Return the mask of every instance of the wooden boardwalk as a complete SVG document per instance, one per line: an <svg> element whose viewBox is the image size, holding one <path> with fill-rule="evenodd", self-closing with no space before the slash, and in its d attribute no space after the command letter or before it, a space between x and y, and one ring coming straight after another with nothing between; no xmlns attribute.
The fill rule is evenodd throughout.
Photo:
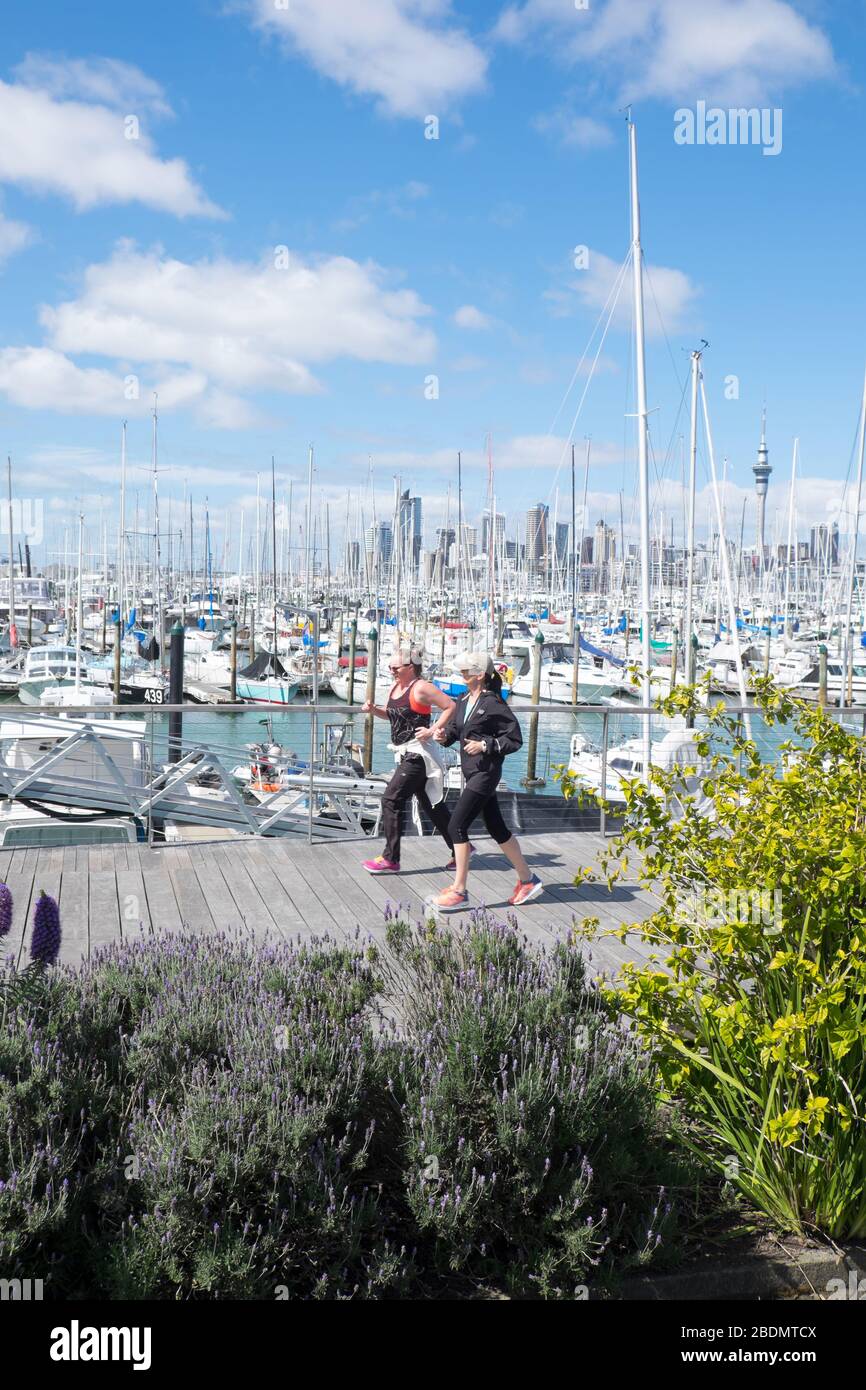
<svg viewBox="0 0 866 1390"><path fill-rule="evenodd" d="M401 875L372 877L361 868L361 860L379 850L378 842L350 841L312 845L293 838L244 839L154 847L133 845L0 850L0 879L7 881L15 901L10 947L26 960L33 906L41 889L59 899L63 929L62 960L76 964L106 942L167 929L213 932L245 925L259 938L269 934L290 938L329 934L343 940L357 933L382 938L385 908L400 903L420 917L424 900L448 884L446 848L439 837L404 838ZM516 914L519 925L533 943L551 942L568 931L575 917L596 916L611 927L640 919L653 910L653 899L633 881L609 891L604 883L573 885L578 869L593 864L604 842L598 833L527 834L521 842L528 861L545 882L545 895ZM515 881L513 871L490 839L480 836L470 878L470 908L483 904L504 914ZM593 969L607 974L625 960L646 960L648 950L632 937L626 945L610 938L592 947Z"/></svg>

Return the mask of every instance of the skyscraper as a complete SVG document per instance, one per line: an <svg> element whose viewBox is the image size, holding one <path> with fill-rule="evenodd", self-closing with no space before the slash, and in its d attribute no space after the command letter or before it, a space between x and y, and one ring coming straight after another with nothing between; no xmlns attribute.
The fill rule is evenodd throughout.
<svg viewBox="0 0 866 1390"><path fill-rule="evenodd" d="M365 533L365 549L373 569L378 565L379 576L384 576L389 568L392 556L393 540L392 526L389 521L370 524Z"/></svg>
<svg viewBox="0 0 866 1390"><path fill-rule="evenodd" d="M420 497L411 497L408 489L401 494L399 511L400 521L400 535L401 553L405 564L414 570L419 563L422 546L422 503Z"/></svg>
<svg viewBox="0 0 866 1390"><path fill-rule="evenodd" d="M547 504L540 502L526 512L526 544L525 551L527 570L536 575L542 573L546 566L548 550L548 523L549 509Z"/></svg>
<svg viewBox="0 0 866 1390"><path fill-rule="evenodd" d="M505 535L505 519L504 514L496 512L494 517L493 528L493 542L495 555L498 555L501 551ZM481 536L481 552L486 555L489 553L491 537L491 512L485 512L482 517Z"/></svg>

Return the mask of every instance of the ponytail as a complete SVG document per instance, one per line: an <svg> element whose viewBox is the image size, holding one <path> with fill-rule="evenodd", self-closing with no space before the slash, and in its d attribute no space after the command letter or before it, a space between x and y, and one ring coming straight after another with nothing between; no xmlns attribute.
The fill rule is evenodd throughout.
<svg viewBox="0 0 866 1390"><path fill-rule="evenodd" d="M502 677L498 671L494 669L493 671L486 674L484 680L484 689L493 693L502 698L501 694L503 685Z"/></svg>

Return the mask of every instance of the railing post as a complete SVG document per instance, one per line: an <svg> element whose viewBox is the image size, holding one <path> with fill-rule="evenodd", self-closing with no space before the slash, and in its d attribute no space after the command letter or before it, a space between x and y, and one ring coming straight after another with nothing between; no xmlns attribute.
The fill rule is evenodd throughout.
<svg viewBox="0 0 866 1390"><path fill-rule="evenodd" d="M571 697L571 701L572 705L578 705L579 681L580 636L580 626L573 617L574 634L573 647L573 673Z"/></svg>
<svg viewBox="0 0 866 1390"><path fill-rule="evenodd" d="M368 634L368 658L366 700L375 705L378 646L378 628L372 627ZM372 768L373 734L375 715L371 712L366 715L365 723L363 765L365 774L369 775Z"/></svg>
<svg viewBox="0 0 866 1390"><path fill-rule="evenodd" d="M536 777L537 746L539 713L536 707L530 716L529 736L527 756L527 771L522 783L527 789L534 789L543 786L544 782ZM532 649L533 674L532 693L532 704L537 707L540 704L541 678L541 657L544 640L543 635L540 631L536 635Z"/></svg>
<svg viewBox="0 0 866 1390"><path fill-rule="evenodd" d="M179 621L171 628L170 639L169 703L173 706L183 704L185 630ZM183 716L180 710L173 709L169 716L169 736L168 763L180 761L183 723Z"/></svg>
<svg viewBox="0 0 866 1390"><path fill-rule="evenodd" d="M358 614L357 609L351 623L350 636L349 667L347 695L347 704L351 707L354 703L355 667L357 640Z"/></svg>
<svg viewBox="0 0 866 1390"><path fill-rule="evenodd" d="M310 739L309 813L308 830L308 838L311 845L313 840L314 788L314 774L317 750L317 709L319 696L318 667L319 643L319 611L314 609L311 619L311 635L313 647L312 686L312 701Z"/></svg>
<svg viewBox="0 0 866 1390"><path fill-rule="evenodd" d="M122 627L122 621L119 609L115 625L114 673L113 686L114 684L113 696L115 704L120 704L121 657Z"/></svg>
<svg viewBox="0 0 866 1390"><path fill-rule="evenodd" d="M237 703L237 638L238 624L236 616L231 623L231 645L230 668L230 699L232 704Z"/></svg>
<svg viewBox="0 0 866 1390"><path fill-rule="evenodd" d="M606 834L606 798L607 776L608 737L609 727L609 714L606 709L602 715L602 740L601 763L601 791L600 820L600 832L603 838Z"/></svg>
<svg viewBox="0 0 866 1390"><path fill-rule="evenodd" d="M697 664L698 638L693 632L688 639L688 644L686 658L687 663L686 670L686 683L689 688L693 687L695 683ZM691 713L686 716L686 727L690 729L694 727L694 717Z"/></svg>
<svg viewBox="0 0 866 1390"><path fill-rule="evenodd" d="M827 659L828 655L826 645L822 643L819 647L819 680L818 701L821 708L825 707L827 703Z"/></svg>

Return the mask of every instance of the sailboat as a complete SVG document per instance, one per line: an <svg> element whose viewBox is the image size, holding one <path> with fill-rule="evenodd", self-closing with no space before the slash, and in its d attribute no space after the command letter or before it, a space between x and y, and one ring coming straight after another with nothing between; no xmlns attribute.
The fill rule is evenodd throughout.
<svg viewBox="0 0 866 1390"><path fill-rule="evenodd" d="M297 696L300 683L298 679L289 675L279 656L272 652L263 651L258 653L252 662L237 674L236 688L238 697L243 700L258 703L288 704Z"/></svg>
<svg viewBox="0 0 866 1390"><path fill-rule="evenodd" d="M46 685L40 690L38 702L42 707L57 708L72 708L86 706L110 706L113 702L112 692L102 684L97 684L87 678L82 655L83 577L83 539L84 517L79 515L78 584L74 660L74 675L73 679L64 678ZM35 651L29 654L36 658Z"/></svg>

